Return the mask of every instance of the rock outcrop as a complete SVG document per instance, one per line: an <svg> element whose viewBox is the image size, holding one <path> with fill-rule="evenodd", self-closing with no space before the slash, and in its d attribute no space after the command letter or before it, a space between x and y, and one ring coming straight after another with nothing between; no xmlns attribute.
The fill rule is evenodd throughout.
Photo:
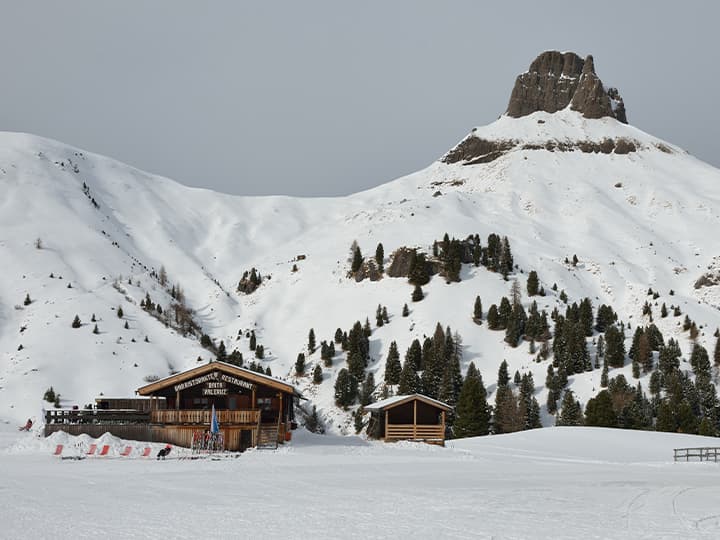
<svg viewBox="0 0 720 540"><path fill-rule="evenodd" d="M539 55L532 63L528 71L517 77L506 113L512 117L522 117L537 111L553 113L569 106L587 118L612 117L623 123L627 123L626 113L623 101L617 89L613 88L606 89L596 73L592 56L582 59L576 54L571 52L546 51Z"/></svg>

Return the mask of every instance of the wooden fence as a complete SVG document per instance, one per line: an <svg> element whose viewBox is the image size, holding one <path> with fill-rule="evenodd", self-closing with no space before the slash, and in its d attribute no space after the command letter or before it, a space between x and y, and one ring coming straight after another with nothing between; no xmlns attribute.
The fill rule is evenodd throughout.
<svg viewBox="0 0 720 540"><path fill-rule="evenodd" d="M442 444L444 440L444 425L404 424L386 424L385 441L400 440L422 440L428 442L437 442Z"/></svg>
<svg viewBox="0 0 720 540"><path fill-rule="evenodd" d="M699 447L695 448L680 448L674 449L674 461L711 461L718 462L720 457L720 447Z"/></svg>

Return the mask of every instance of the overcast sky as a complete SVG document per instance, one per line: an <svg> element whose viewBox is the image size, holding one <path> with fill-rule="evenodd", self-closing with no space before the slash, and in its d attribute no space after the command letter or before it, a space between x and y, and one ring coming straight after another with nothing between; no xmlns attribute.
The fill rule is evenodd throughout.
<svg viewBox="0 0 720 540"><path fill-rule="evenodd" d="M597 72L605 84L620 88L631 124L682 147L718 167L720 60L717 2L546 2L304 1L275 2L207 1L0 1L3 25L0 36L0 130L31 132L100 153L186 184L235 194L342 195L366 189L427 166L476 126L491 122L504 112L515 79L542 50L555 49L594 55Z"/></svg>

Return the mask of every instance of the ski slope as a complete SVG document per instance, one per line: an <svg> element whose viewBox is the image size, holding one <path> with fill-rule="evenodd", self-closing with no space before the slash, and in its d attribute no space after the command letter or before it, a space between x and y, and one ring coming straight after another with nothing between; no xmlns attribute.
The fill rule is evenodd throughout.
<svg viewBox="0 0 720 540"><path fill-rule="evenodd" d="M276 451L249 450L236 459L205 461L108 458L62 461L50 455L55 441L36 438L34 434L18 434L13 424L0 424L0 513L2 538L74 539L109 538L255 538L260 534L268 538L571 539L715 539L720 533L720 516L716 502L720 496L720 466L715 463L672 463L672 448L715 445L718 440L694 436L597 428L550 428L502 435L451 441L446 448L410 443L369 443L359 438L313 435L298 429L292 442Z"/></svg>
<svg viewBox="0 0 720 540"><path fill-rule="evenodd" d="M685 313L701 326L700 343L712 349L714 329L720 325L720 287L694 288L694 283L710 267L717 267L717 243L711 231L720 227L720 172L670 144L609 118L588 120L568 109L554 114L540 112L518 119L506 117L473 131L469 137L518 141L515 147L494 161L473 165L435 161L423 170L367 191L339 198L237 197L184 186L103 157L32 135L0 133L0 357L0 409L16 422L41 415L43 393L51 384L65 406L89 404L96 395L129 395L149 377L186 369L213 356L195 340L183 337L138 307L146 293L166 308L170 303L169 286L179 283L204 332L254 361L245 333L253 328L267 355L261 364L300 387L334 434L352 432L350 416L333 405L333 380L346 361L339 353L318 387L309 375L297 379L292 372L297 353L306 350L308 330L313 327L318 342L332 339L337 327L348 330L356 320L373 319L378 304L387 305L391 323L372 332L370 369L381 383L389 344L395 339L402 356L413 339L431 334L438 322L460 333L463 340L463 370L472 360L479 368L492 397L498 366L506 358L511 372L532 371L545 426L554 422L544 411L546 362L535 363L526 343L513 350L503 342L503 336L471 321L474 296L481 296L485 311L509 292L513 278L524 288L528 271L535 269L549 296L537 299L540 309L564 308L557 296L564 289L572 302L590 296L596 309L602 302L612 304L623 321L636 325L650 323L641 313L649 286L662 295L654 303L655 322L666 336L678 339L686 356L691 348L688 335L680 330ZM461 283L447 284L437 276L424 288L426 299L410 303L412 288L403 278L357 283L347 277L350 244L356 240L367 258L382 241L388 266L391 252L404 245L428 250L445 233L460 238L477 233L485 244L489 232L508 236L518 270L507 282L481 267L463 266ZM632 139L638 151L623 155L537 149L545 143L600 142L607 137ZM584 404L599 388L600 370L570 378L570 387ZM269 278L250 296L235 292L243 272L254 267ZM659 305L680 305L683 317L659 318ZM163 288L154 276L164 266L169 284ZM307 358L308 375L320 359L317 352ZM69 326L76 313L84 323L78 330ZM575 254L581 262L575 267L564 262ZM412 313L405 319L399 314L407 302ZM630 365L610 374L624 373L630 381ZM99 334L93 334L92 314L96 315ZM27 293L33 303L22 305Z"/></svg>

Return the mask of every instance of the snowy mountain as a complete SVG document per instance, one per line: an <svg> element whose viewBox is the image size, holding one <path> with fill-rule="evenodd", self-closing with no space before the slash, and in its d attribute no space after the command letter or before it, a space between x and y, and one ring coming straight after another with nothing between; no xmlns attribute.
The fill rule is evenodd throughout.
<svg viewBox="0 0 720 540"><path fill-rule="evenodd" d="M650 300L660 331L679 340L685 358L690 350L689 334L681 328L686 314L700 327L698 341L711 351L720 321L719 253L712 231L720 227L720 172L677 147L625 123L625 109L618 92L604 87L595 74L593 63L546 52L518 80L509 112L487 126L476 128L454 148L425 169L364 192L342 198L236 197L188 187L61 143L26 134L0 133L0 386L0 409L17 420L36 415L44 391L52 385L64 405L89 403L98 394L128 395L148 378L185 369L214 356L197 339L202 333L255 361L245 333L253 329L266 354L261 364L298 385L326 419L330 431L351 431L349 414L334 406L333 380L347 360L338 352L321 385L313 385L310 373L320 360L319 351L307 357L306 377L294 377L295 358L307 349L308 331L313 328L318 342L332 339L338 327L348 331L356 320L372 322L369 369L381 383L390 342L396 340L402 356L413 339L432 334L438 322L463 336L463 371L472 360L480 370L492 397L499 363L506 358L511 371L533 372L539 404L545 404L544 380L548 361L537 363L525 343L514 349L503 341L503 334L472 321L473 302L479 294L485 310L508 294L515 278L524 292L528 272L535 269L548 296L535 298L541 310L566 309L559 295L564 290L571 303L588 296L595 307L610 303L623 321L635 327L650 322L642 307ZM378 281L349 279L351 245L355 240L366 257L382 242L386 269L396 248L415 247L429 254L444 234L461 239L478 234L484 246L490 232L509 237L516 268L507 281L482 266L463 264L460 283L448 283L438 274L423 288L426 298L413 304L408 279L385 276ZM168 313L172 290L179 286L200 330L186 336L140 306L148 295ZM600 369L572 376L569 385L583 404L599 390ZM265 279L251 295L237 292L238 281L254 267ZM375 329L374 316L377 305L387 306L391 323ZM659 317L660 304L679 306L683 317ZM632 382L629 364L610 373L623 373ZM408 318L400 315L405 302L411 308ZM161 267L168 276L165 287L160 282ZM76 314L82 327L70 327ZM541 95L523 89L543 88ZM647 296L650 287L661 296Z"/></svg>

